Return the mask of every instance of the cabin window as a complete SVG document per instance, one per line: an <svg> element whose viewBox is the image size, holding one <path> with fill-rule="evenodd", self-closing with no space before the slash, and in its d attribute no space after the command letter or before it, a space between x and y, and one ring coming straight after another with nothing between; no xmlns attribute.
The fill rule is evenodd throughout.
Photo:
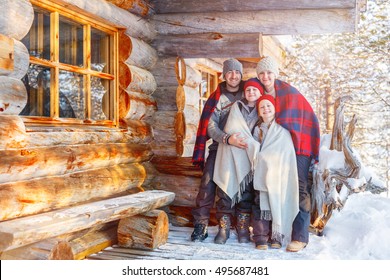
<svg viewBox="0 0 390 280"><path fill-rule="evenodd" d="M199 107L200 113L202 112L204 105L208 98L216 89L218 85L218 77L217 72L216 72L209 70L201 69L203 70L200 70L202 76L202 80L200 84L199 85L199 92L200 96L199 103Z"/></svg>
<svg viewBox="0 0 390 280"><path fill-rule="evenodd" d="M26 123L54 123L100 125L117 125L117 61L118 29L105 21L94 17L76 8L64 7L52 0L31 0L34 7L34 21L29 32L22 40L30 54L30 65L27 73L23 80L27 89L28 99L27 104L21 113Z"/></svg>

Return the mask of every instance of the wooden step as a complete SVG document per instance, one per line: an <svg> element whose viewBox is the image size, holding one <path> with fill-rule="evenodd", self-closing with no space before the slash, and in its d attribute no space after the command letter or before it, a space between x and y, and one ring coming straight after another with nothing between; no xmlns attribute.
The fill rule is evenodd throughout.
<svg viewBox="0 0 390 280"><path fill-rule="evenodd" d="M0 252L16 248L63 234L77 231L94 226L127 217L135 215L168 205L174 200L175 194L171 192L152 190L124 196L108 199L67 208L2 222L0 224Z"/></svg>

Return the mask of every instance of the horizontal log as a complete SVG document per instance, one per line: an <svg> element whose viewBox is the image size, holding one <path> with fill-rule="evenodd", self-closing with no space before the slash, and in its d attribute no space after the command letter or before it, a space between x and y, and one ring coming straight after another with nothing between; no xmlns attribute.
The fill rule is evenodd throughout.
<svg viewBox="0 0 390 280"><path fill-rule="evenodd" d="M179 56L185 58L215 58L238 57L246 56L247 57L260 57L261 41L259 38L261 34L257 33L221 34L223 33L200 33L196 34L161 35L156 37L152 43L152 44L156 49L159 56L167 57L170 56Z"/></svg>
<svg viewBox="0 0 390 280"><path fill-rule="evenodd" d="M25 45L21 42L17 40L13 39L11 39L13 43L12 62L12 68L6 69L5 70L2 66L4 60L2 59L1 54L1 49L2 41L1 39L0 41L0 75L11 77L17 79L22 79L26 74L28 70L29 64L29 53Z"/></svg>
<svg viewBox="0 0 390 280"><path fill-rule="evenodd" d="M153 210L145 213L121 219L118 225L118 246L128 248L149 249L148 250L157 248L167 242L169 230L169 223L167 214L161 210Z"/></svg>
<svg viewBox="0 0 390 280"><path fill-rule="evenodd" d="M161 14L156 14L152 18L156 24L156 29L159 34L164 35L206 33L210 32L223 33L261 33L264 35L295 35L336 33L355 32L356 11L353 7L349 9L337 9L315 10L311 9L301 10L287 10L271 11L225 12L203 13ZM287 24L285 19L295 19Z"/></svg>
<svg viewBox="0 0 390 280"><path fill-rule="evenodd" d="M139 38L146 41L150 41L156 36L156 32L153 24L149 21L120 8L104 0L97 0L93 1L83 0L61 0L64 2L78 7L92 14L100 17L119 26L126 28L125 34L135 38Z"/></svg>
<svg viewBox="0 0 390 280"><path fill-rule="evenodd" d="M171 205L174 206L183 206L196 207L195 203L200 184L200 178L196 177L185 176L165 174L161 174L154 177L153 184L154 189L175 192L175 198Z"/></svg>
<svg viewBox="0 0 390 280"><path fill-rule="evenodd" d="M94 226L152 210L153 209L165 206L171 203L174 199L175 193L158 191L146 191L139 193L90 203L31 216L3 222L0 223L0 251L9 250L63 234L77 231Z"/></svg>
<svg viewBox="0 0 390 280"><path fill-rule="evenodd" d="M28 139L26 132L24 123L20 117L16 116L0 115L0 149L18 148L22 148L27 145Z"/></svg>
<svg viewBox="0 0 390 280"><path fill-rule="evenodd" d="M132 120L143 120L149 122L152 117L157 109L157 104L153 97L148 95L137 93L139 92L133 92L128 90L124 91L122 90L120 93L120 97L119 115L121 119Z"/></svg>
<svg viewBox="0 0 390 280"><path fill-rule="evenodd" d="M3 252L0 257L1 260L74 260L72 249L67 242L59 242L53 239L49 239L40 242L34 243L30 245Z"/></svg>
<svg viewBox="0 0 390 280"><path fill-rule="evenodd" d="M2 207L0 214L0 221L2 221L29 215L36 214L61 208L92 200L106 198L121 194L126 192L131 193L142 191L142 185L146 179L146 172L144 167L139 164L123 164L111 167L96 169L59 176L53 176L31 180L0 184L0 203Z"/></svg>
<svg viewBox="0 0 390 280"><path fill-rule="evenodd" d="M195 106L187 105L187 103L183 110L185 122L186 126L188 124L192 124L196 126L198 126L200 118L200 115L199 106Z"/></svg>
<svg viewBox="0 0 390 280"><path fill-rule="evenodd" d="M176 149L176 141L162 141L156 142L158 141L153 141L151 144L151 145L154 155L163 156L178 156Z"/></svg>
<svg viewBox="0 0 390 280"><path fill-rule="evenodd" d="M128 64L132 65L149 70L153 68L157 62L158 58L157 52L152 46L145 42L136 38L132 37L130 37L130 41L131 43L130 47L130 52L128 58L124 61Z"/></svg>
<svg viewBox="0 0 390 280"><path fill-rule="evenodd" d="M127 91L131 91L150 95L156 90L157 86L156 82L153 76L153 74L146 70L133 65L127 64L130 70L130 83L126 89Z"/></svg>
<svg viewBox="0 0 390 280"><path fill-rule="evenodd" d="M96 144L107 143L142 143L144 144L150 142L152 137L152 133L148 124L142 121L136 120L126 120L126 122L122 122L121 125L122 129L112 128L95 128L91 129L67 126L66 131L62 127L40 128L28 129L28 137L24 146L33 147L38 147L60 145ZM13 147L17 147L17 143L13 143ZM0 137L1 140L4 137Z"/></svg>
<svg viewBox="0 0 390 280"><path fill-rule="evenodd" d="M75 260L80 260L92 254L97 253L106 248L113 245L117 244L117 225L115 222L115 226L111 226L111 227L107 229L103 229L92 231L85 235L81 237L68 242L73 254L72 259Z"/></svg>
<svg viewBox="0 0 390 280"><path fill-rule="evenodd" d="M8 73L13 72L14 68L14 41L13 39L6 36L0 34L0 75L5 75Z"/></svg>
<svg viewBox="0 0 390 280"><path fill-rule="evenodd" d="M112 3L112 4L116 5L121 8L129 11L130 12L144 17L145 16L151 15L154 11L149 7L150 5L148 0L107 0L107 1Z"/></svg>
<svg viewBox="0 0 390 280"><path fill-rule="evenodd" d="M151 173L156 173L156 172L173 175L186 176L197 177L199 178L203 175L200 169L192 164L191 158L187 157L178 157L158 156L154 156L151 161L156 170L157 171L147 170ZM176 168L172 168L173 165ZM155 176L159 175L154 174Z"/></svg>
<svg viewBox="0 0 390 280"><path fill-rule="evenodd" d="M229 11L233 12L238 11L272 10L297 9L318 9L341 8L354 8L356 4L356 0L343 0L339 1L335 0L326 1L318 0L305 0L301 1L281 0L262 1L254 0L241 1L239 0L215 0L217 1L199 0L195 1L189 0L172 0L168 1L150 0L155 13L159 14L170 13L181 13L196 12L203 13L210 12Z"/></svg>
<svg viewBox="0 0 390 280"><path fill-rule="evenodd" d="M32 5L29 0L22 0L18 1L10 0L0 0L0 6L2 11L0 19L0 34L13 38L17 40L22 40L29 31L33 22L34 18L34 13Z"/></svg>
<svg viewBox="0 0 390 280"><path fill-rule="evenodd" d="M151 71L156 81L158 87L163 86L163 87L172 86L178 86L179 83L176 74L176 68L178 67L180 59L175 57L171 57L167 58L159 58L155 66ZM182 63L179 64L182 65Z"/></svg>
<svg viewBox="0 0 390 280"><path fill-rule="evenodd" d="M76 260L85 258L86 255L96 253L107 247L117 243L117 229L118 221L114 221L112 222L76 232L62 235L52 238L47 239L21 247L3 252L1 255L0 259L5 260Z"/></svg>
<svg viewBox="0 0 390 280"><path fill-rule="evenodd" d="M19 79L4 76L0 76L0 115L18 115L23 109L27 103L27 92L23 82Z"/></svg>
<svg viewBox="0 0 390 280"><path fill-rule="evenodd" d="M186 86L179 86L176 91L176 102L178 110L181 111L185 109L185 106L191 106L199 108L200 96L199 89L197 88L193 88Z"/></svg>
<svg viewBox="0 0 390 280"><path fill-rule="evenodd" d="M179 81L179 85L184 86L186 86L198 89L199 86L202 81L202 77L200 72L192 67L186 64L184 64L185 69L185 73L181 74L181 78Z"/></svg>
<svg viewBox="0 0 390 280"><path fill-rule="evenodd" d="M166 87L158 87L154 93L153 92L153 96L157 103L157 107L159 111L177 111L178 109L175 101L178 87L176 86L168 86Z"/></svg>
<svg viewBox="0 0 390 280"><path fill-rule="evenodd" d="M149 145L120 143L114 144L110 143L106 144L59 146L35 148L10 150L6 150L0 151L0 156L2 159L2 165L0 165L0 183L9 182L13 182L43 177L63 175L86 170L107 167L122 164L142 162L149 160L152 155Z"/></svg>
<svg viewBox="0 0 390 280"><path fill-rule="evenodd" d="M176 135L174 129L175 119L177 112L175 111L158 111L154 114L152 124L154 136L154 140L158 143L157 144L163 141L168 141L175 142L176 140Z"/></svg>

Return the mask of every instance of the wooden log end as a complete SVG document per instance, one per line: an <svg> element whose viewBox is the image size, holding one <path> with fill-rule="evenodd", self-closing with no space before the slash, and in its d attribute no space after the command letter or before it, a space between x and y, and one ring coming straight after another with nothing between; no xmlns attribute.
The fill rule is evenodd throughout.
<svg viewBox="0 0 390 280"><path fill-rule="evenodd" d="M168 238L169 228L168 216L163 210L153 210L146 213L121 219L118 226L118 245L122 247L144 249L154 249L166 243Z"/></svg>

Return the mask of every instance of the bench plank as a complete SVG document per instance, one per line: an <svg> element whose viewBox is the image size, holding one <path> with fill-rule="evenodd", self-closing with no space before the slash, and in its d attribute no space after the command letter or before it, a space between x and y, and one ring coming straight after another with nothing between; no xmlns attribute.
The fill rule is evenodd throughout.
<svg viewBox="0 0 390 280"><path fill-rule="evenodd" d="M150 210L168 205L174 200L175 194L171 192L152 190L115 198L108 199L76 206L12 220L6 221L0 223L0 252L16 248L49 238L63 234L77 231L97 225L119 219L150 211Z"/></svg>

